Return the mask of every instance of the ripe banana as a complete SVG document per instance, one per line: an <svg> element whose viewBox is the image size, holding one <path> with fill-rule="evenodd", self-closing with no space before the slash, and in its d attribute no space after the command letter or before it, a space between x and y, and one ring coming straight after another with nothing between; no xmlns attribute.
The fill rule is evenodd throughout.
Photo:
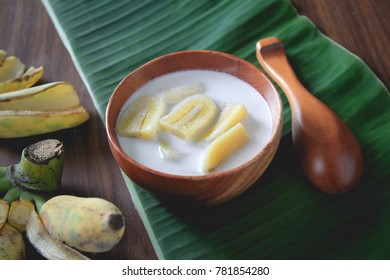
<svg viewBox="0 0 390 280"><path fill-rule="evenodd" d="M81 124L89 119L89 113L80 103L80 101L72 85L64 82L56 82L39 86L11 92L0 94L0 138L9 138L22 137L47 133L73 127Z"/></svg>
<svg viewBox="0 0 390 280"><path fill-rule="evenodd" d="M66 245L49 235L37 213L33 211L30 216L27 223L26 230L27 236L30 242L39 253L44 257L50 260L88 260L88 258L79 252Z"/></svg>
<svg viewBox="0 0 390 280"><path fill-rule="evenodd" d="M7 220L9 209L9 204L5 201L1 199L0 200L0 231L2 227L3 227Z"/></svg>
<svg viewBox="0 0 390 280"><path fill-rule="evenodd" d="M144 96L139 98L129 105L120 116L117 123L116 130L119 135L126 136L135 137L145 139L152 139L156 137L158 133L159 129L159 120L166 110L166 104L164 99L162 95L158 95L154 96Z"/></svg>
<svg viewBox="0 0 390 280"><path fill-rule="evenodd" d="M215 139L206 149L205 154L203 160L203 171L207 172L211 171L218 167L221 163L233 154L238 150L249 140L249 136L245 128L241 123L237 123L237 124L224 133L220 136Z"/></svg>
<svg viewBox="0 0 390 280"><path fill-rule="evenodd" d="M41 208L39 215L44 226L50 235L54 238L68 245L81 251L96 253L109 251L118 243L123 235L125 229L124 218L120 210L113 204L101 198L84 198L66 195L60 195L49 199Z"/></svg>
<svg viewBox="0 0 390 280"><path fill-rule="evenodd" d="M161 93L168 105L170 105L175 104L189 96L197 94L203 93L205 89L203 84L199 82L195 82L193 83L181 85L168 89L162 91Z"/></svg>
<svg viewBox="0 0 390 280"><path fill-rule="evenodd" d="M7 222L21 233L25 232L27 223L31 212L35 211L35 207L33 203L31 201L23 200L17 200L12 202L10 207L9 209L8 218Z"/></svg>
<svg viewBox="0 0 390 280"><path fill-rule="evenodd" d="M25 255L25 245L22 234L17 230L7 223L0 229L0 260L13 260L24 259Z"/></svg>
<svg viewBox="0 0 390 280"><path fill-rule="evenodd" d="M7 52L3 50L0 50L0 94L3 93L17 90L29 87L33 85L42 77L43 73L43 67L36 68L30 67L25 71L26 67L19 59L13 56L7 57Z"/></svg>
<svg viewBox="0 0 390 280"><path fill-rule="evenodd" d="M217 122L217 123L204 134L200 137L199 141L203 141L207 143L210 143L229 129L246 118L248 114L245 105L239 104L227 104L223 109Z"/></svg>
<svg viewBox="0 0 390 280"><path fill-rule="evenodd" d="M214 119L217 113L217 107L213 99L204 95L197 94L189 97L177 104L172 110L172 111L160 119L160 124L164 130L188 141L191 141L207 128Z"/></svg>
<svg viewBox="0 0 390 280"><path fill-rule="evenodd" d="M7 55L7 52L1 49L0 50L0 68L3 63Z"/></svg>

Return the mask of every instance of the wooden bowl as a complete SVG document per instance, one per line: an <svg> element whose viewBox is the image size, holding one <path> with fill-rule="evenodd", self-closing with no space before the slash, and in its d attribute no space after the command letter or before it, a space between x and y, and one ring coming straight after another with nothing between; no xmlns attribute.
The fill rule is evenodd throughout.
<svg viewBox="0 0 390 280"><path fill-rule="evenodd" d="M208 204L215 204L230 200L240 194L251 186L263 173L269 165L275 154L281 138L283 110L280 95L268 78L256 67L243 59L221 52L202 50L196 50L173 53L157 58L142 66L123 79L114 91L108 103L106 114L106 129L111 150L115 159L125 174L135 183L146 190L158 195L160 194L198 201ZM140 87L152 79L171 72L194 69L213 70L228 73L250 84L262 95L270 109L272 120L272 134L265 147L250 160L239 166L222 172L198 176L190 176L172 175L154 170L137 162L125 153L120 147L115 130L116 121L121 108L128 98Z"/></svg>

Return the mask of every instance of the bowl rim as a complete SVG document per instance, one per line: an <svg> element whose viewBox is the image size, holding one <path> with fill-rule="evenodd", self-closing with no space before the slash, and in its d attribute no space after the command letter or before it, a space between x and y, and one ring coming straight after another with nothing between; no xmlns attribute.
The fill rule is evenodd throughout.
<svg viewBox="0 0 390 280"><path fill-rule="evenodd" d="M106 127L106 133L110 147L120 154L120 156L128 162L149 173L163 177L169 177L173 179L190 180L200 181L210 179L214 179L238 172L240 172L256 162L256 160L264 154L268 147L272 145L276 141L276 145L279 144L283 123L283 103L279 92L271 81L261 70L253 64L237 56L228 53L212 50L184 50L166 54L155 58L138 67L125 76L115 88L110 97L106 109L105 117ZM119 88L129 79L142 69L148 67L152 64L156 63L160 60L184 54L213 54L223 56L238 62L244 64L253 70L259 73L260 78L264 78L271 90L275 93L278 115L276 126L272 125L272 133L265 145L249 160L235 167L222 171L200 175L182 175L166 173L149 167L137 161L122 150L115 132L115 127L116 123L112 125L108 120L109 119L109 115ZM265 97L256 89L263 98ZM193 68L199 70L203 68ZM164 74L172 73L171 71ZM242 80L242 79L236 76L235 77Z"/></svg>

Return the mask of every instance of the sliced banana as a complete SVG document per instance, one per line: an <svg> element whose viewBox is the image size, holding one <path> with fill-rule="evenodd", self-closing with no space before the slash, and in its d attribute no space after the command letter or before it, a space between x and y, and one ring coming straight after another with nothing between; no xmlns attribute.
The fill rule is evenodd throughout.
<svg viewBox="0 0 390 280"><path fill-rule="evenodd" d="M217 106L213 99L204 95L196 94L185 99L174 107L171 112L160 119L160 124L163 129L170 133L188 141L191 141L207 128L212 122L216 116L217 112Z"/></svg>
<svg viewBox="0 0 390 280"><path fill-rule="evenodd" d="M205 154L203 160L203 169L206 173L211 171L218 167L220 164L237 151L249 140L249 136L244 126L239 122L234 126L220 136L215 139L206 149Z"/></svg>
<svg viewBox="0 0 390 280"><path fill-rule="evenodd" d="M204 85L202 83L198 82L193 82L195 83L186 84L175 87L165 90L164 89L161 93L164 97L168 105L170 105L175 104L192 95L199 94L203 93L205 89Z"/></svg>
<svg viewBox="0 0 390 280"><path fill-rule="evenodd" d="M207 143L210 143L229 129L246 118L248 114L245 105L241 104L227 104L223 109L217 122L214 126L209 129L206 133L202 135L199 141L203 141Z"/></svg>
<svg viewBox="0 0 390 280"><path fill-rule="evenodd" d="M159 129L159 121L161 117L166 111L166 104L164 98L160 94L155 96L144 96L139 98L132 103L128 106L120 117L117 124L116 129L119 135L139 138L146 139L152 139L156 137L158 133Z"/></svg>
<svg viewBox="0 0 390 280"><path fill-rule="evenodd" d="M162 159L167 160L174 160L179 158L183 155L181 153L174 149L164 140L160 139L159 142L159 152Z"/></svg>

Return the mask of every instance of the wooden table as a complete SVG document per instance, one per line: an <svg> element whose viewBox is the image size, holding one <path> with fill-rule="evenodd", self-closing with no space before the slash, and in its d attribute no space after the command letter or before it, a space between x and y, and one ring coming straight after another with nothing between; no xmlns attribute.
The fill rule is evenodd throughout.
<svg viewBox="0 0 390 280"><path fill-rule="evenodd" d="M76 128L41 136L10 140L0 139L0 165L4 166L18 162L22 148L49 137L60 139L65 144L65 167L62 180L63 191L77 195L102 197L113 202L122 209L126 217L126 234L118 245L111 252L91 257L102 259L155 259L156 256L147 234L130 197L123 179L109 149L103 124L93 105L92 101L53 25L40 1L10 0L0 0L0 48L8 51L9 55L16 55L28 66L44 66L45 72L40 83L44 83L64 80L74 85L84 106L89 110L91 117L88 122ZM298 11L312 20L322 32L364 60L389 89L390 87L390 18L390 0L292 0ZM29 245L27 252L27 259L41 258Z"/></svg>

